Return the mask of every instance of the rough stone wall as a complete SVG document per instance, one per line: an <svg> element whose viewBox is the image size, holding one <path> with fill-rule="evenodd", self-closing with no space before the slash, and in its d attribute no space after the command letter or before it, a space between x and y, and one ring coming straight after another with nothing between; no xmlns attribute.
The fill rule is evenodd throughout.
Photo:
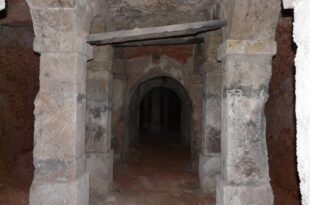
<svg viewBox="0 0 310 205"><path fill-rule="evenodd" d="M204 94L203 111L204 115L203 122L202 147L200 158L199 169L199 179L202 190L208 193L215 193L216 185L216 176L220 174L220 167L221 127L221 96L222 72L221 63L217 61L217 54L218 48L222 41L222 34L221 29L217 31L211 32L206 36L206 51L205 56L206 62L204 66L205 74L204 79Z"/></svg>
<svg viewBox="0 0 310 205"><path fill-rule="evenodd" d="M25 1L8 1L8 11L6 11L8 15L0 20L0 96L0 173L4 173L12 170L13 166L19 169L23 168L32 169L32 156L31 152L33 148L33 127L34 117L33 113L35 97L38 91L39 60L39 56L33 52L32 45L34 37L33 30L31 23L29 10L24 7ZM16 27L16 25L26 25L26 27ZM3 26L5 25L15 25L13 26ZM21 165L27 165L27 168Z"/></svg>
<svg viewBox="0 0 310 205"><path fill-rule="evenodd" d="M122 157L122 153L124 146L124 140L126 132L125 113L126 109L124 105L125 103L125 96L127 89L127 82L126 65L126 61L123 49L119 48L120 49L115 49L115 52L113 66L113 78L112 107L112 146L115 152L114 157L116 163L121 161Z"/></svg>
<svg viewBox="0 0 310 205"><path fill-rule="evenodd" d="M143 0L107 0L108 10L110 17L113 30L132 29L138 27L148 27L182 23L209 20L213 19L217 19L216 12L219 8L217 1L211 0Z"/></svg>
<svg viewBox="0 0 310 205"><path fill-rule="evenodd" d="M126 85L126 93L124 96L124 102L127 106L130 100L130 95L139 84L146 80L156 77L165 76L171 77L179 81L184 87L188 93L192 101L193 105L192 139L192 158L194 162L197 161L198 154L200 150L202 127L202 91L203 87L202 82L202 75L198 70L194 71L193 67L194 63L193 59L194 49L194 45L185 45L183 46L150 46L138 48L125 48L124 53L126 68L126 78L123 78ZM116 145L124 144L122 141L125 137L116 135L124 135L125 133L117 129L123 129L122 126L115 127L126 122L115 124L115 120L112 126L113 126L115 142ZM117 115L114 110L113 116ZM115 148L115 150L120 150L119 148Z"/></svg>
<svg viewBox="0 0 310 205"><path fill-rule="evenodd" d="M300 203L298 197L298 183L296 159L296 141L295 118L294 109L295 105L294 88L294 76L295 68L294 66L295 46L292 41L292 17L283 17L279 19L276 34L276 39L278 48L276 56L273 60L272 75L269 90L269 99L266 105L267 133L267 138L270 172L271 182L275 197L275 205L296 205Z"/></svg>

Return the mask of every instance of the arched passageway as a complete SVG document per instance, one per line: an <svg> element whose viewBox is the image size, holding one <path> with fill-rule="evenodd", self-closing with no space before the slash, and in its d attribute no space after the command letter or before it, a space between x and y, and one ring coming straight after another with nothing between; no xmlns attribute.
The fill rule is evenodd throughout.
<svg viewBox="0 0 310 205"><path fill-rule="evenodd" d="M142 139L146 140L151 138L154 140L175 144L182 144L190 146L191 142L192 112L192 103L185 89L178 81L168 77L157 77L144 81L136 86L131 96L127 121L127 143L125 146L125 155L128 155L128 146L138 142ZM126 159L129 156L125 156Z"/></svg>
<svg viewBox="0 0 310 205"><path fill-rule="evenodd" d="M132 93L129 105L127 124L127 137L128 141L127 150L127 158L126 162L115 167L114 178L114 186L120 193L114 193L118 201L125 204L130 201L136 204L166 204L170 202L174 204L190 204L211 203L214 198L206 196L196 196L200 191L198 180L197 171L192 167L191 150L192 103L185 89L178 81L168 77L157 77L144 81L136 86Z"/></svg>
<svg viewBox="0 0 310 205"><path fill-rule="evenodd" d="M153 88L142 100L140 104L139 111L140 116L139 117L140 121L139 124L140 128L139 133L139 139L142 141L153 140L157 141L161 141L164 143L172 143L176 144L181 142L181 136L180 138L181 130L181 109L182 103L179 97L172 90L165 88L160 87L156 88Z"/></svg>

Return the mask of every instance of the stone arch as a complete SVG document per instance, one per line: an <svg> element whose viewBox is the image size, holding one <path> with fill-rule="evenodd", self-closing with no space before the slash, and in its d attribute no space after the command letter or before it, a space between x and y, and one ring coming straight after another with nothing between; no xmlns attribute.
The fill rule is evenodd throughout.
<svg viewBox="0 0 310 205"><path fill-rule="evenodd" d="M152 89L160 87L165 88L171 90L179 97L182 104L181 109L181 123L182 133L181 140L187 144L191 144L192 132L192 119L193 107L192 100L189 95L184 86L177 80L167 75L155 75L157 76L147 77L140 80L129 92L129 100L126 106L128 111L126 114L127 131L125 136L124 155L125 160L128 156L128 148L129 144L136 141L138 137L139 133L139 106L142 100Z"/></svg>

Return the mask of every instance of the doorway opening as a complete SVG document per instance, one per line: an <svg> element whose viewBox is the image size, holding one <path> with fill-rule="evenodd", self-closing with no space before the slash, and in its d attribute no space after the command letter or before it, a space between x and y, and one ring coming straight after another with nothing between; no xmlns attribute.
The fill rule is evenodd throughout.
<svg viewBox="0 0 310 205"><path fill-rule="evenodd" d="M181 101L177 94L168 88L159 87L157 88L153 88L142 100L140 104L139 111L140 115L139 117L140 121L139 140L141 142L150 142L169 145L181 143L181 105Z"/></svg>
<svg viewBox="0 0 310 205"><path fill-rule="evenodd" d="M212 203L212 197L201 194L198 179L197 170L193 170L192 166L191 151L191 140L192 106L191 101L185 89L178 81L168 77L156 77L141 83L135 88L131 97L128 111L127 128L128 153L126 162L119 167L115 167L114 178L114 186L119 192L114 194L120 203L145 204L193 204Z"/></svg>
<svg viewBox="0 0 310 205"><path fill-rule="evenodd" d="M186 145L191 152L191 144L192 110L192 105L191 100L184 87L175 79L168 77L157 77L141 82L134 90L130 100L128 112L127 125L127 133L125 147L125 158L128 158L128 150L129 146L139 143L148 142L158 143L164 145L174 145L179 144Z"/></svg>

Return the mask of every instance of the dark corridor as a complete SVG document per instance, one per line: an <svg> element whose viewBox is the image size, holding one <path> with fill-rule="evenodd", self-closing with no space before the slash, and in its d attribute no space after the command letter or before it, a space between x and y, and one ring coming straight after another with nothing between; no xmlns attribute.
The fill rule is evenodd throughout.
<svg viewBox="0 0 310 205"><path fill-rule="evenodd" d="M144 141L153 140L169 143L180 143L181 139L181 109L182 103L180 99L175 92L171 90L166 88L159 87L151 89L142 100L140 104L140 127L140 140Z"/></svg>

